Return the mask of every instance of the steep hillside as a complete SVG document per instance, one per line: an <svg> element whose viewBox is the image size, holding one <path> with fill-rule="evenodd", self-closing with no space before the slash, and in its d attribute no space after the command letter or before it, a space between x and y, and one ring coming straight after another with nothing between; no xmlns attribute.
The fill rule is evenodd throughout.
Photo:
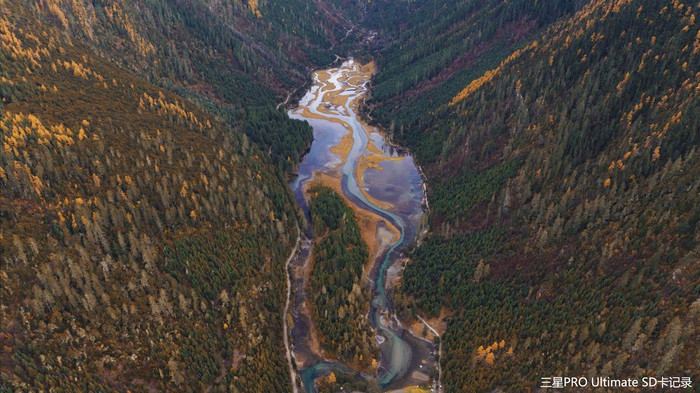
<svg viewBox="0 0 700 393"><path fill-rule="evenodd" d="M292 392L283 345L284 263L295 242L298 214L285 179L312 141L309 125L290 119L276 106L307 81L309 70L335 60L334 54L359 43L366 28L378 31L374 44L378 66L366 112L413 152L427 174L431 232L412 252L395 299L401 319L444 317L442 379L447 392L530 391L548 376L690 376L698 384L700 297L700 101L700 4L681 0L488 0L484 1L228 0L0 0L0 392L31 391L95 392L117 391ZM327 311L333 318L318 325L325 345L338 356L365 367L369 361L368 330L360 324L349 328L332 319L362 318L366 295L356 288L362 247L351 225L321 224L338 205L330 199L315 203L316 231L329 234L318 242L319 266L339 267L337 272L314 271L311 286L323 294L324 283L339 288L315 299L316 320Z"/></svg>
<svg viewBox="0 0 700 393"><path fill-rule="evenodd" d="M416 123L458 93L465 85L502 61L513 51L526 45L534 36L559 18L580 9L588 0L554 0L533 2L528 0L500 1L496 0L480 1L464 0L449 2L434 0L423 2L396 2L388 0L381 0L371 3L375 6L369 10L367 24L383 32L382 36L394 38L380 53L378 64L381 71L373 80L372 99L368 101L372 109L372 115L395 132Z"/></svg>
<svg viewBox="0 0 700 393"><path fill-rule="evenodd" d="M0 0L0 247L0 391L132 391L291 391L281 335L285 285L283 264L295 241L296 210L282 171L292 167L310 141L310 128L274 109L282 91L304 81L306 67L327 60L335 32L345 34L343 27L318 16L331 11L313 8L321 3L300 2L300 9L275 0L253 5L223 2L105 2ZM314 42L295 57L286 54L301 47L276 47L280 42Z"/></svg>
<svg viewBox="0 0 700 393"><path fill-rule="evenodd" d="M156 84L175 91L182 96L198 101L230 124L238 126L254 141L269 150L284 169L290 170L310 141L311 135L297 128L287 132L293 125L275 108L287 94L307 81L310 70L335 60L334 50L329 49L344 39L355 18L362 15L355 1L330 1L304 0L293 3L279 0L252 1L230 0L223 1L199 0L156 1L152 0L96 2L81 0L42 0L31 4L42 22L55 28L76 44L87 47L101 55L146 77Z"/></svg>
<svg viewBox="0 0 700 393"><path fill-rule="evenodd" d="M414 150L428 177L432 233L414 253L405 273L399 302L405 319L414 313L436 317L442 309L450 314L443 340L444 382L448 392L521 391L539 386L541 377L570 375L631 377L652 376L698 376L698 319L700 315L699 183L700 164L696 150L700 140L700 35L696 18L700 8L690 1L578 1L575 14L561 2L532 2L537 11L518 6L498 19L502 27L470 29L470 18L449 19L456 10L430 1L434 13L413 12L427 21L395 32L397 42L383 53L371 113L393 131L394 137ZM469 65L453 73L453 57L441 49L452 38L475 48L462 53ZM497 15L515 2L479 9L471 1L467 15ZM427 26L418 34L411 34L416 26ZM416 53L417 48L434 54Z"/></svg>
<svg viewBox="0 0 700 393"><path fill-rule="evenodd" d="M200 84L203 91L233 87L236 93L250 101L262 99L258 91L247 91L243 88L257 84L260 88L281 90L295 86L306 78L305 66L332 61L334 57L329 49L351 27L352 19L345 19L357 6L353 2L304 0L291 4L278 0L173 1L161 2L152 0L96 2L81 0L41 0L32 5L46 23L53 25L69 36L88 44L120 63L145 72L150 76L171 78L172 82L188 86ZM233 78L245 86L215 86L216 78ZM338 12L335 6L342 3L348 14ZM228 69L218 66L228 64Z"/></svg>

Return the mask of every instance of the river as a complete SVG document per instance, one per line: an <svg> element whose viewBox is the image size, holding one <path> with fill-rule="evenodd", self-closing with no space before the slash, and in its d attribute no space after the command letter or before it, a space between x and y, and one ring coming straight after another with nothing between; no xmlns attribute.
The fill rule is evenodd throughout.
<svg viewBox="0 0 700 393"><path fill-rule="evenodd" d="M298 107L288 112L290 117L308 121L314 132L314 142L298 168L298 176L291 186L298 203L308 217L308 208L304 194L310 183L319 183L338 189L356 213L364 217L365 229L363 237L368 244L373 259L369 275L372 297L369 320L377 335L376 339L381 354L376 375L368 375L357 372L339 362L325 359L314 336L307 301L306 275L312 246L310 229L305 230L307 238L290 267L294 290L291 334L294 348L294 356L305 392L315 392L314 380L331 372L349 374L362 379L375 381L384 390L396 390L407 386L428 385L435 368L433 343L416 336L402 326L394 314L390 279L399 275L402 261L402 249L415 240L423 219L424 189L421 175L411 156L395 149L380 131L362 122L357 113L373 71L372 65L362 65L350 59L339 67L315 72L313 85L300 101ZM391 277L387 281L387 273L391 270Z"/></svg>

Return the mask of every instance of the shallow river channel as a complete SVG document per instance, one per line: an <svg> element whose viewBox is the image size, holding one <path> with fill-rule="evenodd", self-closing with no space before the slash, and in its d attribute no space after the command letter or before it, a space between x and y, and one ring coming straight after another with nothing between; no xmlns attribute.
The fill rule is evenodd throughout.
<svg viewBox="0 0 700 393"><path fill-rule="evenodd" d="M367 91L367 85L373 72L372 65L363 65L350 59L339 67L315 72L313 85L300 101L299 106L289 112L290 117L308 121L313 128L314 138L312 145L299 167L298 176L292 186L297 201L308 216L305 190L312 184L323 184L341 192L346 201L364 221L366 231L371 231L365 240L368 244L374 263L368 273L373 295L369 317L381 353L377 375L367 375L353 370L337 361L325 359L314 340L307 297L308 291L305 280L313 241L304 240L300 251L290 266L293 289L292 309L293 321L291 333L295 359L305 392L315 392L314 380L331 372L353 375L357 378L376 380L383 390L394 390L409 386L432 384L430 376L435 366L433 343L415 336L396 319L391 300L391 281L400 275L403 248L415 240L423 218L424 188L420 173L412 157L390 145L380 131L364 123L357 114L357 109ZM310 230L306 229L306 237L311 238Z"/></svg>

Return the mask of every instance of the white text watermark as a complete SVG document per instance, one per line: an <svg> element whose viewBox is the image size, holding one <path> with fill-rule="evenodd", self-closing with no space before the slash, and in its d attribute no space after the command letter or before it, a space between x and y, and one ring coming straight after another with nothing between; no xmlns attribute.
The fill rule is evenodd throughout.
<svg viewBox="0 0 700 393"><path fill-rule="evenodd" d="M555 389L590 387L591 388L609 387L628 388L655 388L678 389L688 389L692 387L692 381L690 377L646 377L621 379L605 377L542 377L540 387Z"/></svg>

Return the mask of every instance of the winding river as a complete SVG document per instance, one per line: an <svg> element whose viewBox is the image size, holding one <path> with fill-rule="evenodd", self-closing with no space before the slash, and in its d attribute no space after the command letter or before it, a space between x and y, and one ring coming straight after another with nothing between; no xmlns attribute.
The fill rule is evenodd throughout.
<svg viewBox="0 0 700 393"><path fill-rule="evenodd" d="M290 117L308 121L314 130L314 141L298 170L298 176L292 186L297 201L308 217L308 209L304 193L311 183L320 183L339 190L352 208L364 218L366 233L364 237L372 253L373 263L368 272L373 294L370 309L369 320L377 335L376 340L381 353L377 375L363 375L338 362L325 359L315 339L307 303L306 280L312 245L310 230L306 230L306 238L290 267L294 290L291 334L294 348L294 356L305 392L315 392L314 379L332 372L347 374L367 380L375 379L384 390L429 384L435 366L433 343L415 336L401 325L395 314L391 300L391 280L399 275L403 249L416 239L423 217L424 190L421 175L411 156L398 151L386 141L382 133L362 122L357 112L373 70L371 65L362 65L349 59L339 67L314 73L314 84L301 100L297 108L289 112Z"/></svg>

